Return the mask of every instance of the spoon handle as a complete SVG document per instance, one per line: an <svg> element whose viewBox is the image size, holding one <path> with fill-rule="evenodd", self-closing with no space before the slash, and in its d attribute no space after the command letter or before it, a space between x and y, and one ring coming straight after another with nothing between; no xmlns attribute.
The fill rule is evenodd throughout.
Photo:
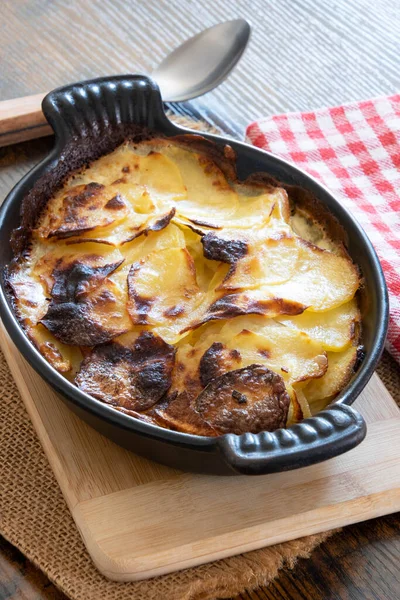
<svg viewBox="0 0 400 600"><path fill-rule="evenodd" d="M3 101L0 102L0 147L45 136L52 134L52 129L48 124L41 110L41 103L45 95L44 93L30 96Z"/></svg>

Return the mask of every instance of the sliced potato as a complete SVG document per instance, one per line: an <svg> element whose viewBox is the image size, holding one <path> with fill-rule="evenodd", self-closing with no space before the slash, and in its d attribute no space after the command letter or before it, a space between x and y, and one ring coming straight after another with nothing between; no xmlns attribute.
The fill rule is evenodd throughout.
<svg viewBox="0 0 400 600"><path fill-rule="evenodd" d="M33 342L39 351L53 367L71 379L75 374L78 369L83 356L80 348L76 346L66 345L62 343L46 329L41 323L27 329L27 333L29 337Z"/></svg>
<svg viewBox="0 0 400 600"><path fill-rule="evenodd" d="M119 249L120 253L125 259L124 265L129 266L154 252L157 252L165 249L174 248L186 248L185 236L182 231L175 224L171 223L167 227L157 231L149 231L146 235L139 237L128 243L123 245Z"/></svg>
<svg viewBox="0 0 400 600"><path fill-rule="evenodd" d="M283 380L279 375L258 364L253 364L246 367L228 372L212 380L199 395L195 402L196 410L201 416L218 434L233 433L240 435L245 432L273 431L285 426L290 402Z"/></svg>
<svg viewBox="0 0 400 600"><path fill-rule="evenodd" d="M284 236L277 239L267 238L253 249L250 245L248 254L245 253L235 264L230 271L220 287L226 290L239 290L244 289L248 290L262 287L264 289L269 286L273 286L286 283L294 277L298 268L299 248L296 240L293 236L288 237ZM274 291L268 290L270 297Z"/></svg>
<svg viewBox="0 0 400 600"><path fill-rule="evenodd" d="M326 400L326 404L345 387L350 380L354 372L354 368L357 358L357 348L352 346L341 352L330 352L327 354L328 360L328 367L325 375L318 380L309 382L303 389L304 394L312 410L314 403L322 400Z"/></svg>
<svg viewBox="0 0 400 600"><path fill-rule="evenodd" d="M128 143L121 146L111 153L102 157L96 161L87 169L79 174L68 183L72 185L79 183L88 183L88 181L95 181L105 186L109 186L113 184L129 184L130 188L141 187L143 191L147 190L151 199L156 204L163 203L167 204L181 197L185 197L186 192L179 169L173 161L165 155L144 144L140 146L132 143Z"/></svg>
<svg viewBox="0 0 400 600"><path fill-rule="evenodd" d="M91 182L87 184L78 185L61 192L49 203L38 227L34 232L38 237L49 238L53 237L61 239L92 231L99 227L114 225L128 216L129 209L122 196L116 191L96 182Z"/></svg>
<svg viewBox="0 0 400 600"><path fill-rule="evenodd" d="M58 268L53 271L54 284L51 290L51 300L46 313L40 322L62 342L68 344L86 346L91 346L104 343L129 330L131 325L126 306L127 296L115 282L108 277L120 266L121 262L100 266L90 266L77 260L62 269Z"/></svg>
<svg viewBox="0 0 400 600"><path fill-rule="evenodd" d="M352 343L355 333L355 325L360 322L361 316L356 300L354 299L338 307L326 312L311 312L307 310L301 314L296 316L280 316L275 319L288 327L292 327L307 334L312 339L321 343L324 350L331 351L340 351L345 349Z"/></svg>
<svg viewBox="0 0 400 600"><path fill-rule="evenodd" d="M201 302L200 290L197 284L194 262L187 250L182 248L174 248L154 252L131 266L128 277L128 293L129 297L128 310L133 323L137 325L163 326L164 330L169 328L178 334L191 319L191 315L197 304Z"/></svg>
<svg viewBox="0 0 400 600"><path fill-rule="evenodd" d="M217 313L224 309L224 303L236 308L237 314L262 314L273 317L283 314L299 314L306 309L315 312L325 312L347 302L353 298L359 286L359 276L356 266L348 259L318 248L298 238L283 238L265 249L260 260L254 254L248 259L238 260L222 285L231 292L220 299L216 307L211 308ZM290 260L291 252L293 256L294 270Z"/></svg>
<svg viewBox="0 0 400 600"><path fill-rule="evenodd" d="M196 225L210 227L223 227L228 219L238 210L238 195L229 184L222 172L213 161L199 154L171 146L166 151L179 170L186 190L186 197L178 198L176 204L177 215Z"/></svg>
<svg viewBox="0 0 400 600"><path fill-rule="evenodd" d="M221 337L226 336L228 347L239 351L241 356L243 367L256 362L265 365L270 369L281 375L289 383L320 377L324 374L327 368L327 361L326 354L320 344L313 341L305 334L290 329L270 321L256 333L248 329L244 329L232 337L229 332L229 322L221 332Z"/></svg>
<svg viewBox="0 0 400 600"><path fill-rule="evenodd" d="M106 403L126 409L136 411L142 411L148 409L163 397L170 387L175 351L159 337L150 332L143 332L139 334L134 333L129 337L125 337L123 345L120 341L98 346L84 359L76 376L75 381L79 388Z"/></svg>
<svg viewBox="0 0 400 600"><path fill-rule="evenodd" d="M49 301L44 284L33 277L29 269L24 268L10 274L8 281L13 291L15 299L15 304L21 318L26 326L35 325L44 316L47 311Z"/></svg>

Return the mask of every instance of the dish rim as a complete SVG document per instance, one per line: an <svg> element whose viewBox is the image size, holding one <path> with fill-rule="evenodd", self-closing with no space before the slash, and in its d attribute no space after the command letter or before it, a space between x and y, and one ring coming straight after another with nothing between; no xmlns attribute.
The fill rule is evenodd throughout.
<svg viewBox="0 0 400 600"><path fill-rule="evenodd" d="M346 224L350 223L364 249L368 253L374 274L377 309L380 316L379 325L374 335L370 350L352 380L332 402L328 408L334 405L351 405L356 399L371 377L384 347L388 323L389 312L388 293L383 271L376 253L367 235L351 214L347 211L327 188L306 172L287 161L255 146L219 135L187 129L173 123L164 115L158 119L157 124L165 127L155 131L163 136L184 135L199 135L219 145L230 145L236 152L239 162L241 155L253 155L255 164L253 172L257 172L257 158L261 162L272 164L279 171L289 173L292 180L299 179L308 183L307 187L332 214L331 204L334 208L333 214L347 231ZM6 328L12 339L22 354L45 381L49 383L54 389L78 407L119 427L151 438L169 442L178 446L189 446L203 449L216 445L218 440L236 434L226 434L214 437L202 436L170 430L137 419L116 410L79 389L51 366L29 340L11 306L5 288L4 276L2 271L0 290L0 315ZM56 141L53 151L19 181L10 192L0 208L0 233L6 228L7 218L40 177L51 169L62 156L62 152L65 146L65 136L56 131ZM54 90L44 100L43 106L46 116L51 110L51 102L62 94L90 85L136 78L132 76L116 76L81 82ZM135 79L150 81L153 90L154 83L140 75ZM290 431L294 426L290 426L285 431ZM307 423L310 419L306 419L301 423Z"/></svg>

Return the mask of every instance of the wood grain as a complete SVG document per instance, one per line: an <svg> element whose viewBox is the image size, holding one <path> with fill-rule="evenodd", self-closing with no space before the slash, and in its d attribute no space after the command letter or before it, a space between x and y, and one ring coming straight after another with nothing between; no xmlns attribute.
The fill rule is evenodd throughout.
<svg viewBox="0 0 400 600"><path fill-rule="evenodd" d="M24 555L0 537L0 600L64 600L66 597L49 582L46 576L32 565Z"/></svg>
<svg viewBox="0 0 400 600"><path fill-rule="evenodd" d="M52 129L48 124L41 110L41 104L44 94L31 95L21 98L6 100L0 102L0 147L45 136L52 134Z"/></svg>
<svg viewBox="0 0 400 600"><path fill-rule="evenodd" d="M85 544L98 569L109 578L118 581L129 581L151 577L225 557L400 510L400 411L375 374L356 404L368 423L368 436L360 446L350 452L324 463L295 471L259 477L219 477L184 473L167 468L137 456L117 446L90 428L68 410L53 391L24 360L8 337L4 329L0 329L0 344L30 416Z"/></svg>
<svg viewBox="0 0 400 600"><path fill-rule="evenodd" d="M290 110L305 110L398 91L398 70L400 15L398 3L391 0L338 0L328 3L323 0L300 0L296 2L240 0L234 3L223 0L200 4L184 0L137 0L131 3L118 0L87 1L3 0L1 7L0 32L0 57L2 68L0 83L0 101L32 94L80 79L107 74L130 72L149 72L169 50L197 31L224 19L242 16L253 24L253 35L250 47L233 75L218 89L195 101L172 107L174 112L202 117L234 135L242 135L246 124L257 117ZM302 561L294 573L283 573L268 587L242 596L245 600L319 598L362 600L366 598L397 598L400 578L391 565L400 563L399 518L392 516L346 528L341 535L326 543L307 561ZM42 158L52 145L51 138L0 150L0 192L2 197L27 170ZM7 596L15 600L29 577L29 568L19 562L20 576ZM47 598L45 588L39 588L33 598ZM384 581L385 591L379 587Z"/></svg>
<svg viewBox="0 0 400 600"><path fill-rule="evenodd" d="M254 27L249 48L228 81L204 97L176 107L179 112L197 114L229 131L241 134L246 124L257 117L284 111L303 110L398 91L399 21L398 3L387 0L360 0L356 2L337 0L333 3L310 0L291 2L255 0L215 0L212 4L177 0L138 0L129 3L122 0L51 2L40 0L2 0L2 76L0 82L0 100L37 93L77 80L108 74L132 72L150 73L167 53L191 35L220 21L240 17L247 18Z"/></svg>

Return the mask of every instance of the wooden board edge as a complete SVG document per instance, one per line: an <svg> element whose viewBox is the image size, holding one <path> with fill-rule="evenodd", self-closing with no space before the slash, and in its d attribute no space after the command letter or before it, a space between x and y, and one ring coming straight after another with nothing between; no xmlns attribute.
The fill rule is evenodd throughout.
<svg viewBox="0 0 400 600"><path fill-rule="evenodd" d="M58 458L58 454L44 426L39 413L29 391L24 378L20 376L20 372L17 364L14 359L13 352L19 352L5 330L3 325L0 320L0 346L16 385L23 400L26 409L51 467L70 511L75 507L78 501L71 487L69 487L62 464Z"/></svg>
<svg viewBox="0 0 400 600"><path fill-rule="evenodd" d="M400 510L400 487L395 488L348 501L337 505L330 505L304 513L306 524L302 525L303 519L299 519L294 515L274 522L273 533L271 535L271 523L264 524L270 528L266 532L258 525L246 530L254 533L254 539L250 542L244 543L240 541L240 531L229 535L235 540L235 544L228 547L223 543L224 547L195 556L190 556L192 544L187 544L178 548L182 557L160 565L157 555L149 555L136 559L115 560L105 552L92 534L81 512L78 503L71 511L75 522L86 547L94 563L101 574L112 581L121 582L137 581L147 579L222 559L307 536L324 532L348 525L383 516ZM356 503L358 507L357 511L353 510Z"/></svg>

